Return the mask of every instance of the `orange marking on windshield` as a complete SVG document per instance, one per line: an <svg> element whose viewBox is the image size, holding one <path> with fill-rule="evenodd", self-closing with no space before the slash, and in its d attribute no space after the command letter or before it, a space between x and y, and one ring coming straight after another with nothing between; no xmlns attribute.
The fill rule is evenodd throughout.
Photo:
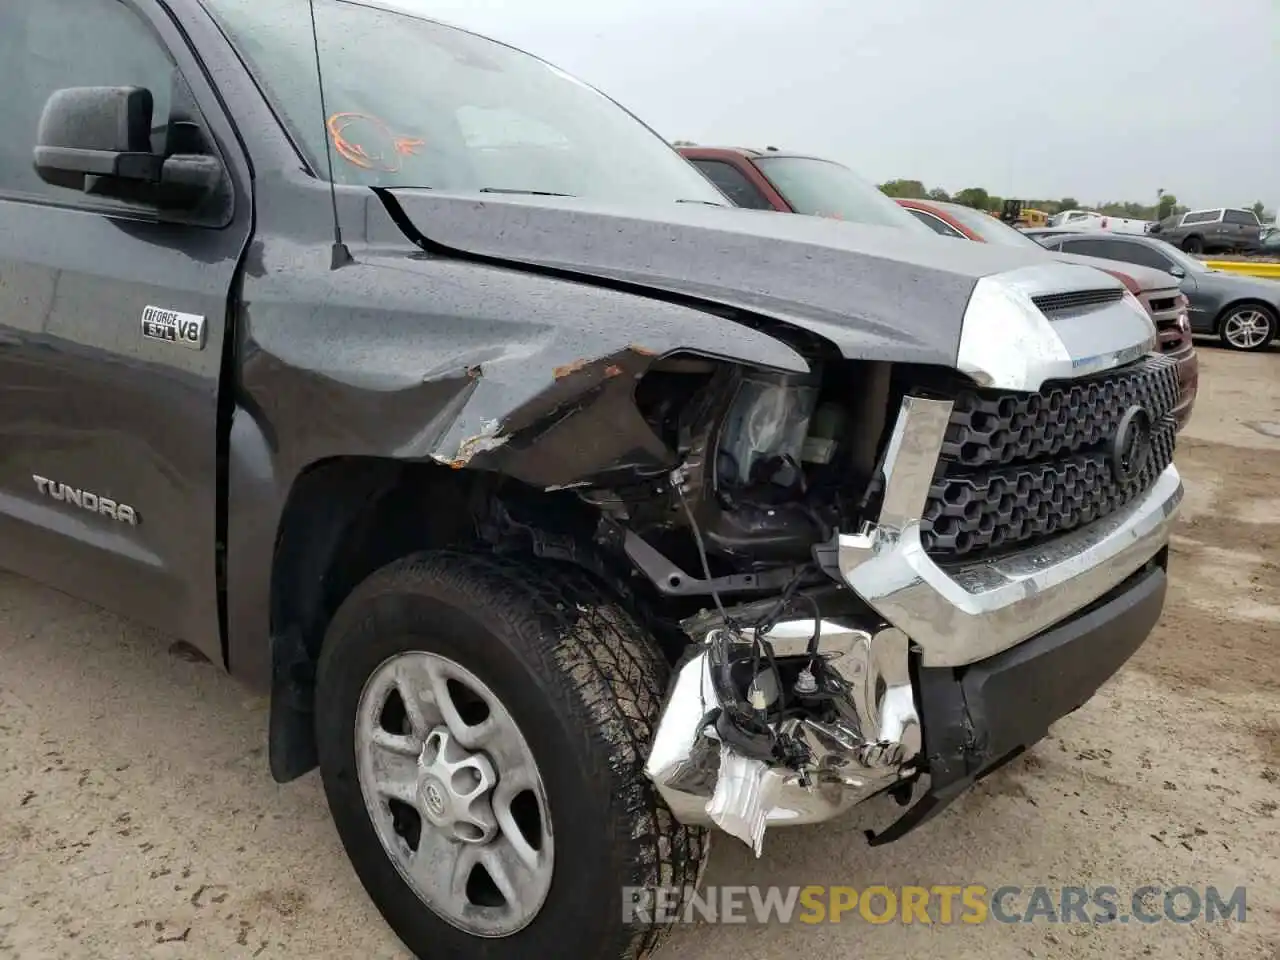
<svg viewBox="0 0 1280 960"><path fill-rule="evenodd" d="M424 144L422 139L395 135L384 121L377 117L357 112L339 112L329 117L326 125L336 151L345 161L364 169L395 173L401 169L401 157L415 155ZM389 149L379 149L385 145Z"/></svg>

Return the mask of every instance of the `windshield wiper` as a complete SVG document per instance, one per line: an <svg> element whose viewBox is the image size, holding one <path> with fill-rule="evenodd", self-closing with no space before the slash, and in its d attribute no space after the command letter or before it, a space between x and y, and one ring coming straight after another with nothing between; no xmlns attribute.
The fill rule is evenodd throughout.
<svg viewBox="0 0 1280 960"><path fill-rule="evenodd" d="M726 204L706 200L688 199L677 199L676 203L707 205L717 207L725 207Z"/></svg>
<svg viewBox="0 0 1280 960"><path fill-rule="evenodd" d="M478 191L484 193L516 194L523 195L565 197L571 197L574 196L570 194L530 189L505 188L497 187L483 187Z"/></svg>

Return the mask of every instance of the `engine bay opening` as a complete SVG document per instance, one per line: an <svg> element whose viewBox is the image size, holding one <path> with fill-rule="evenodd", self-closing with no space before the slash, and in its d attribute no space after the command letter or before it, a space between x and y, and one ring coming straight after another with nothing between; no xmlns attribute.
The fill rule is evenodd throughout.
<svg viewBox="0 0 1280 960"><path fill-rule="evenodd" d="M778 373L680 356L656 365L639 383L635 401L652 430L675 452L679 466L672 476L631 491L617 491L627 503L626 526L682 567L699 560L690 535L695 527L704 541L710 563L719 575L809 563L814 545L829 540L834 529L852 527L866 507L860 502L874 475L890 381L889 365L813 358L808 375Z"/></svg>

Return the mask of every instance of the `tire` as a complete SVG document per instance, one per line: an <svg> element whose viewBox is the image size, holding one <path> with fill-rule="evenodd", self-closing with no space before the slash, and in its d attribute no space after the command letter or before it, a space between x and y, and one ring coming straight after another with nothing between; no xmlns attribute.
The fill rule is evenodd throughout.
<svg viewBox="0 0 1280 960"><path fill-rule="evenodd" d="M1218 326L1218 334L1223 344L1230 349L1249 352L1265 349L1276 336L1278 324L1276 312L1259 303L1234 304L1222 313Z"/></svg>
<svg viewBox="0 0 1280 960"><path fill-rule="evenodd" d="M1203 240L1197 236L1188 236L1182 242L1181 247L1184 252L1194 255L1202 253L1204 249Z"/></svg>
<svg viewBox="0 0 1280 960"><path fill-rule="evenodd" d="M625 922L626 888L673 887L688 894L699 884L709 845L706 831L678 825L642 771L670 671L655 642L626 611L576 567L448 551L409 557L374 573L344 601L328 629L317 672L316 733L324 791L342 843L366 891L393 930L417 957L504 960L546 956L638 960L654 950L667 930L662 925ZM386 663L410 650L444 658L487 687L516 726L535 764L551 826L545 848L554 851L549 889L535 915L522 928L498 935L466 931L421 898L379 835L386 811L365 801L358 747L368 683ZM419 783L420 809L439 799ZM418 845L438 842L438 832L418 834ZM435 830L419 813L421 831ZM396 665L420 662L402 657Z"/></svg>

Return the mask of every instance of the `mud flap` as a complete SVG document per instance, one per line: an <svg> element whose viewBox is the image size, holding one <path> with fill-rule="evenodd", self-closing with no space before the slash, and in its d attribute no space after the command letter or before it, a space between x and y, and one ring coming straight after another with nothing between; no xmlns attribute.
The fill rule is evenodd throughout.
<svg viewBox="0 0 1280 960"><path fill-rule="evenodd" d="M299 630L293 629L273 638L273 671L269 721L268 746L270 769L274 780L279 783L286 783L304 775L317 765L318 757L314 730L313 699L315 682L314 675L315 664L306 652Z"/></svg>

